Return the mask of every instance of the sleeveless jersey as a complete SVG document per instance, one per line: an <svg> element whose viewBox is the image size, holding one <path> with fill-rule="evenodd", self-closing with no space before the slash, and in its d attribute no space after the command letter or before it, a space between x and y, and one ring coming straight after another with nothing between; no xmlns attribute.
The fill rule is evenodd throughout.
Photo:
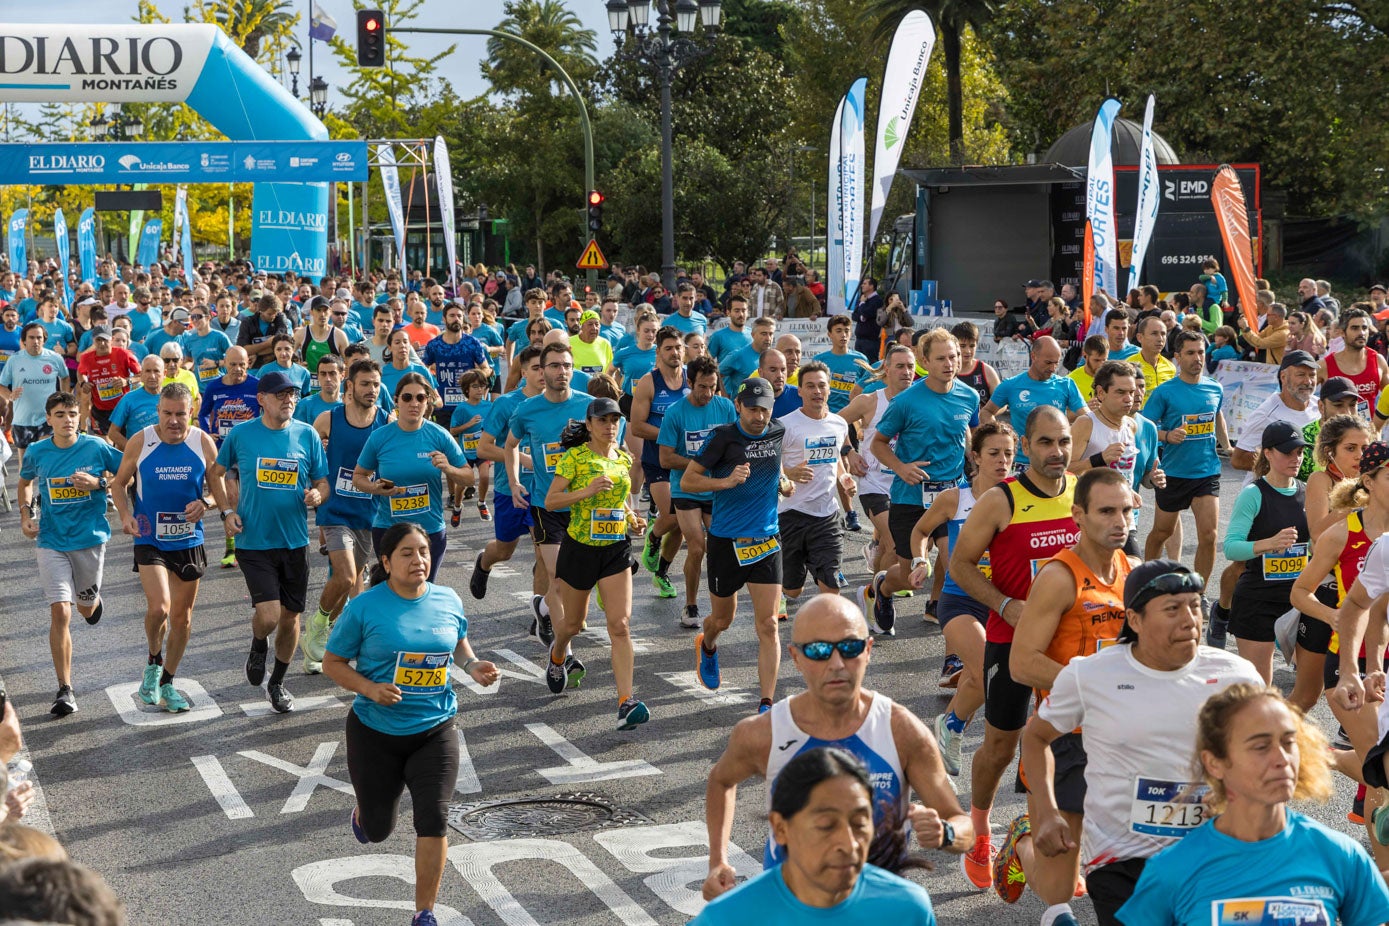
<svg viewBox="0 0 1389 926"><path fill-rule="evenodd" d="M664 376L659 369L653 369L650 374L653 384L653 393L647 423L658 430L666 412L673 404L687 395L690 391L687 377L682 368L680 386L672 389L667 384ZM655 440L647 440L643 442L642 463L660 468L659 451L659 443Z"/></svg>
<svg viewBox="0 0 1389 926"><path fill-rule="evenodd" d="M1034 577L1043 562L1077 541L1079 532L1071 513L1077 477L1067 472L1062 493L1052 498L1041 496L1025 475L1011 477L1000 484L1009 500L1012 513L1009 524L993 538L988 548L992 567L992 584L1005 596L1025 601ZM991 609L986 626L986 637L989 642L1012 643L1014 628Z"/></svg>
<svg viewBox="0 0 1389 926"><path fill-rule="evenodd" d="M1260 508L1250 527L1249 539L1255 541L1272 537L1290 525L1297 528L1297 542L1281 553L1273 552L1257 554L1247 562L1237 584L1236 595L1246 594L1263 601L1288 602L1290 587L1306 566L1309 556L1309 533L1305 512L1305 486L1299 482L1294 496L1284 496L1261 478L1254 483L1261 495Z"/></svg>
<svg viewBox="0 0 1389 926"><path fill-rule="evenodd" d="M887 409L889 402L886 390L880 390L874 394L877 404L874 414L865 429L861 445L861 455L867 468L867 474L858 481L858 494L880 494L885 495L890 494L893 474L881 464L871 450L872 442L877 432L877 426Z"/></svg>
<svg viewBox="0 0 1389 926"><path fill-rule="evenodd" d="M1086 458L1096 453L1101 453L1112 444L1119 443L1124 445L1123 456L1107 466L1121 472L1129 485L1135 485L1134 472L1137 460L1136 423L1132 418L1125 417L1117 429L1110 427L1095 411L1087 411L1086 415L1090 418L1092 425L1091 435L1084 452Z"/></svg>
<svg viewBox="0 0 1389 926"><path fill-rule="evenodd" d="M367 529L372 525L374 497L355 488L352 483L353 473L368 437L376 430L388 423L388 415L379 406L375 408L372 423L359 429L346 420L345 403L339 403L330 409L329 439L326 449L328 469L329 495L315 515L318 524L346 526L355 529Z"/></svg>
<svg viewBox="0 0 1389 926"><path fill-rule="evenodd" d="M330 325L326 341L319 341L314 338L311 329L305 328L305 339L301 352L310 376L310 391L318 391L317 371L320 360L325 356L334 353L333 346L334 332L337 330Z"/></svg>
<svg viewBox="0 0 1389 926"><path fill-rule="evenodd" d="M971 486L963 482L958 488L957 515L947 522L947 558L953 554L961 527L976 503ZM942 589L942 594L948 594L959 597L970 597L955 582L951 573L947 570ZM989 552L985 551L978 564L979 568L985 577L991 579L992 575Z"/></svg>
<svg viewBox="0 0 1389 926"><path fill-rule="evenodd" d="M1104 583L1074 551L1068 548L1058 552L1050 561L1062 564L1071 572L1075 585L1075 602L1061 617L1051 642L1044 653L1051 659L1065 667L1073 659L1094 654L1104 647L1116 642L1125 620L1123 593L1126 578L1131 568L1129 560L1122 550L1114 551L1115 581L1111 584ZM1047 692L1042 691L1041 696L1045 699Z"/></svg>
<svg viewBox="0 0 1389 926"><path fill-rule="evenodd" d="M1328 378L1339 376L1350 379L1355 385L1360 398L1360 414L1368 419L1370 414L1369 410L1375 407L1380 384L1378 364L1375 351L1365 349L1366 360L1365 367L1360 373L1352 375L1339 369L1335 353L1328 352L1325 356Z"/></svg>
<svg viewBox="0 0 1389 926"><path fill-rule="evenodd" d="M976 360L974 370L967 374L957 373L957 379L979 392L981 409L989 401L992 391L988 384L985 372L989 368L988 364L981 360Z"/></svg>
<svg viewBox="0 0 1389 926"><path fill-rule="evenodd" d="M909 826L908 816L910 787L906 780L891 729L893 700L876 691L864 722L855 733L842 739L824 740L809 736L796 725L791 712L789 697L772 706L772 748L768 757L765 778L767 782L767 809L771 807L772 785L783 767L802 752L819 747L832 746L847 750L864 762L874 791L873 800L875 828L883 827L885 813L892 813L904 830ZM770 868L785 860L781 848L769 834L764 853L764 868Z"/></svg>
<svg viewBox="0 0 1389 926"><path fill-rule="evenodd" d="M191 549L204 543L203 521L187 522L183 513L189 502L202 497L202 486L208 462L203 456L202 431L191 426L184 440L176 444L165 444L151 424L132 437L141 447L137 463L133 512L140 530L133 544L154 546L164 550Z"/></svg>
<svg viewBox="0 0 1389 926"><path fill-rule="evenodd" d="M1362 570L1372 541L1365 530L1363 509L1358 509L1347 514L1347 540L1340 553L1333 572L1336 582L1337 604L1342 603ZM1339 653L1339 634L1333 631L1327 650L1333 654ZM1365 654L1365 648L1362 642L1360 654L1361 659Z"/></svg>

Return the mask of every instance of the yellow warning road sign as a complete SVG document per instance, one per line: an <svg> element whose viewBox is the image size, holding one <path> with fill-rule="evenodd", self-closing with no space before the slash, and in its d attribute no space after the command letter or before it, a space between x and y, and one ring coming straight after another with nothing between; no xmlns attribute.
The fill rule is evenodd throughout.
<svg viewBox="0 0 1389 926"><path fill-rule="evenodd" d="M609 264L595 240L591 239L576 265L579 270L603 270L608 268Z"/></svg>

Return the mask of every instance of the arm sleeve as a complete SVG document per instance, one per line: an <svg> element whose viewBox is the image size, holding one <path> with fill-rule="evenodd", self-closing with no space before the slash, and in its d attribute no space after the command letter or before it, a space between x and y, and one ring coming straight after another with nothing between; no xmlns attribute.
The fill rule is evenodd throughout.
<svg viewBox="0 0 1389 926"><path fill-rule="evenodd" d="M1228 525L1223 550L1225 557L1232 562L1250 560L1254 555L1254 543L1248 536L1254 519L1261 509L1261 494L1256 485L1252 484L1242 489L1235 502Z"/></svg>

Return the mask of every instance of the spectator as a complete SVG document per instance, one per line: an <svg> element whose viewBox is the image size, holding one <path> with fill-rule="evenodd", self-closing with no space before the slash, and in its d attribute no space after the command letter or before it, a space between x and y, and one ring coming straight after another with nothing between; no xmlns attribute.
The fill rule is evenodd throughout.
<svg viewBox="0 0 1389 926"><path fill-rule="evenodd" d="M1299 309L1288 316L1288 350L1303 350L1318 359L1326 352L1326 339L1312 317Z"/></svg>
<svg viewBox="0 0 1389 926"><path fill-rule="evenodd" d="M1215 331L1223 322L1223 313L1219 304L1209 297L1206 285L1198 282L1191 286L1188 293L1191 309L1200 317L1203 331L1208 337L1213 335Z"/></svg>
<svg viewBox="0 0 1389 926"><path fill-rule="evenodd" d="M1062 297L1052 297L1048 302L1048 320L1044 328L1032 334L1033 339L1043 336L1050 336L1056 339L1064 352L1069 351L1073 344L1077 339L1079 325L1071 322L1069 308Z"/></svg>
<svg viewBox="0 0 1389 926"><path fill-rule="evenodd" d="M910 331L914 328L914 323L908 311L899 294L894 291L888 294L885 305L878 310L877 317L881 328L886 334L889 341L895 339L898 333L903 330Z"/></svg>
<svg viewBox="0 0 1389 926"><path fill-rule="evenodd" d="M1007 302L1001 299L996 299L993 306L996 320L993 331L993 338L996 344L1006 339L1020 338L1026 327L1020 314L1010 308Z"/></svg>
<svg viewBox="0 0 1389 926"><path fill-rule="evenodd" d="M878 357L881 350L882 323L879 319L880 311L883 307L883 296L877 292L877 279L867 276L862 283L862 295L852 314L854 324L854 349L868 357Z"/></svg>
<svg viewBox="0 0 1389 926"><path fill-rule="evenodd" d="M62 861L68 858L66 851L55 839L39 830L18 823L10 822L0 826L0 866L33 858L54 861Z"/></svg>
<svg viewBox="0 0 1389 926"><path fill-rule="evenodd" d="M1066 283L1061 286L1060 296L1066 303L1069 308L1074 309L1079 309L1081 305L1080 293L1076 285L1072 283Z"/></svg>
<svg viewBox="0 0 1389 926"><path fill-rule="evenodd" d="M1288 346L1289 328L1286 317L1286 307L1280 303L1274 303L1269 307L1268 320L1261 331L1250 330L1248 321L1241 312L1238 319L1243 339L1258 352L1257 361L1275 364L1281 363L1284 353Z"/></svg>
<svg viewBox="0 0 1389 926"><path fill-rule="evenodd" d="M1203 261L1198 279L1206 287L1207 295L1218 305L1228 304L1228 284L1220 271L1219 262L1212 257Z"/></svg>
<svg viewBox="0 0 1389 926"><path fill-rule="evenodd" d="M1208 370L1213 373L1218 362L1225 360L1240 360L1240 353L1236 346L1238 336L1234 328L1230 326L1222 325L1217 329L1213 338L1213 346L1208 359Z"/></svg>
<svg viewBox="0 0 1389 926"><path fill-rule="evenodd" d="M0 909L5 915L20 921L63 923L69 926L125 926L124 906L99 875L90 869L72 862L33 858L0 868Z"/></svg>
<svg viewBox="0 0 1389 926"><path fill-rule="evenodd" d="M1331 309L1326 300L1319 295L1317 281L1310 278L1303 278L1298 285L1298 293L1301 310L1310 314L1314 313L1322 309Z"/></svg>
<svg viewBox="0 0 1389 926"><path fill-rule="evenodd" d="M1047 304L1055 294L1055 289L1051 281L1033 279L1024 284L1026 299L1022 312L1032 321L1036 328L1040 329L1047 324L1048 314Z"/></svg>
<svg viewBox="0 0 1389 926"><path fill-rule="evenodd" d="M1331 285L1329 281L1320 279L1315 281L1317 294L1322 300L1326 307L1335 312L1339 312L1341 308L1341 302L1331 294Z"/></svg>

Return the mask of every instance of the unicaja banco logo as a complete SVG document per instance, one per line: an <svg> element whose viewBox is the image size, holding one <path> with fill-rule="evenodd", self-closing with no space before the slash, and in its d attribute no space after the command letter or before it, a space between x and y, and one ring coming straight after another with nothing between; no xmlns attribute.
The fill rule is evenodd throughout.
<svg viewBox="0 0 1389 926"><path fill-rule="evenodd" d="M884 144L885 148L890 150L898 144L901 139L898 132L898 116L892 116L885 127L884 138Z"/></svg>

